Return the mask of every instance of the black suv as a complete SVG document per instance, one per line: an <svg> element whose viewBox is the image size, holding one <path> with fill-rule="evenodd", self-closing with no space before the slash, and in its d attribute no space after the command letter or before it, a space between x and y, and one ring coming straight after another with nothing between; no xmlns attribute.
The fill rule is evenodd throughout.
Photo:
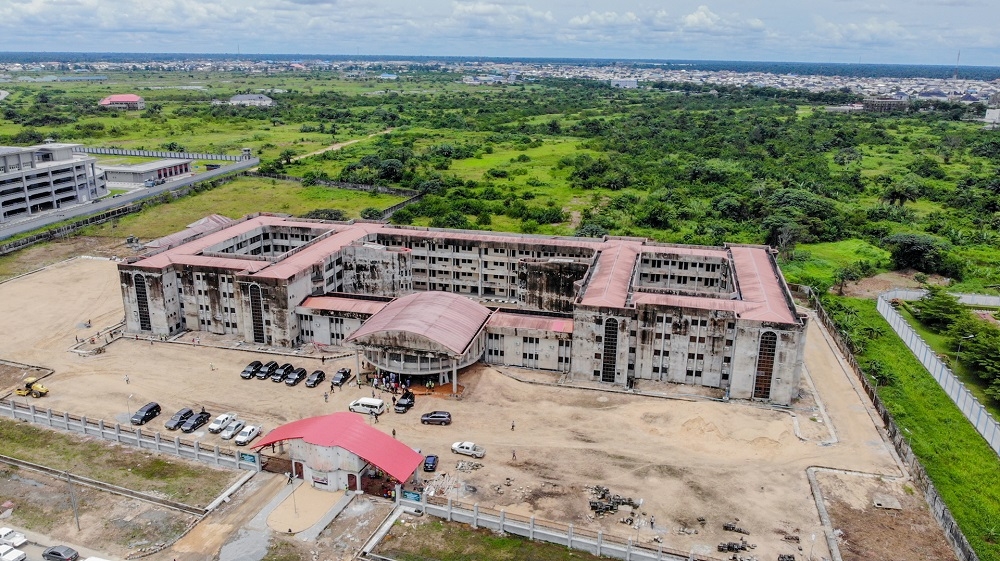
<svg viewBox="0 0 1000 561"><path fill-rule="evenodd" d="M193 410L189 408L184 408L175 413L165 424L165 428L169 430L178 430L184 423L184 422L194 414Z"/></svg>
<svg viewBox="0 0 1000 561"><path fill-rule="evenodd" d="M131 424L136 425L143 425L160 414L161 409L158 403L154 402L151 402L138 409L131 418Z"/></svg>
<svg viewBox="0 0 1000 561"><path fill-rule="evenodd" d="M293 365L289 363L285 363L278 368L271 376L271 381L277 383L283 382L285 379L294 369Z"/></svg>
<svg viewBox="0 0 1000 561"><path fill-rule="evenodd" d="M182 432L187 433L193 432L198 428L206 424L211 418L211 414L203 410L202 411L194 415L184 422L181 428Z"/></svg>
<svg viewBox="0 0 1000 561"><path fill-rule="evenodd" d="M240 375L244 379L249 379L253 378L256 374L262 367L262 363L259 361L253 361L244 368Z"/></svg>
<svg viewBox="0 0 1000 561"><path fill-rule="evenodd" d="M341 368L332 376L331 380L331 384L337 386L341 386L348 381L351 377L351 370L348 368Z"/></svg>
<svg viewBox="0 0 1000 561"><path fill-rule="evenodd" d="M311 388L317 386L325 380L325 372L321 370L316 370L308 376L305 382L305 386Z"/></svg>
<svg viewBox="0 0 1000 561"><path fill-rule="evenodd" d="M294 386L301 382L305 378L307 374L305 368L295 368L286 378L284 383L288 386Z"/></svg>
<svg viewBox="0 0 1000 561"><path fill-rule="evenodd" d="M414 406L415 402L413 391L406 390L396 402L393 410L397 413L405 413Z"/></svg>
<svg viewBox="0 0 1000 561"><path fill-rule="evenodd" d="M256 378L261 380L269 378L278 368L278 363L272 360L263 365L255 374Z"/></svg>

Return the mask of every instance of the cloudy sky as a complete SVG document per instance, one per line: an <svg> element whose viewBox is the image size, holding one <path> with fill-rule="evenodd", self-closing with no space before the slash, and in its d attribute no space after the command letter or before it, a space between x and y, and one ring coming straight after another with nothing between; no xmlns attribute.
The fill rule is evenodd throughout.
<svg viewBox="0 0 1000 561"><path fill-rule="evenodd" d="M0 51L199 52L290 53L690 59L886 63L954 64L960 50L962 64L1000 66L1000 1L989 0L481 0L1 0L0 5Z"/></svg>

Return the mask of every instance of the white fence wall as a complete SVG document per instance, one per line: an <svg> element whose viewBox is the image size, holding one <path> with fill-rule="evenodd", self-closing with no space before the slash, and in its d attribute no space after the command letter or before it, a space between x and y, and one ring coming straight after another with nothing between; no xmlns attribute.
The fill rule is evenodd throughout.
<svg viewBox="0 0 1000 561"><path fill-rule="evenodd" d="M962 382L908 323L893 307L890 302L894 299L907 300L917 300L924 295L926 291L902 290L893 290L880 295L877 302L877 309L917 358L929 372L996 453L1000 456L1000 425ZM964 305L1000 306L1000 297L983 295L963 294L955 294Z"/></svg>
<svg viewBox="0 0 1000 561"><path fill-rule="evenodd" d="M421 510L427 514L448 520L468 524L475 528L484 528L517 535L530 539L563 545L569 548L588 552L594 555L609 557L629 561L722 561L718 558L676 550L657 544L636 544L632 539L611 535L606 535L602 532L575 528L573 524L563 524L510 514L501 511L455 502L450 499L428 499L424 495L420 501L399 498L398 503L404 506Z"/></svg>
<svg viewBox="0 0 1000 561"><path fill-rule="evenodd" d="M221 467L260 471L260 456L251 450L246 451L222 448L217 445L205 445L196 440L192 441L182 439L178 436L168 436L164 438L159 432L130 426L122 427L117 423L108 426L103 419L94 420L48 409L38 409L32 404L25 404L11 400L0 400L0 414L15 419L112 441L120 444L177 456L210 464Z"/></svg>

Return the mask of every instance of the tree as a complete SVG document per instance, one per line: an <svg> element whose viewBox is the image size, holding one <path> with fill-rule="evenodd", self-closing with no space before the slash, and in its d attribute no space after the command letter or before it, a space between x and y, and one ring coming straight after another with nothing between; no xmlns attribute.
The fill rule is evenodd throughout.
<svg viewBox="0 0 1000 561"><path fill-rule="evenodd" d="M907 174L906 176L887 185L881 197L884 201L901 206L908 201L916 201L919 197L922 190L922 186L919 179L913 174Z"/></svg>
<svg viewBox="0 0 1000 561"><path fill-rule="evenodd" d="M589 237L600 238L609 234L608 230L598 224L592 222L584 224L575 231L574 236L579 237Z"/></svg>
<svg viewBox="0 0 1000 561"><path fill-rule="evenodd" d="M838 294L842 297L844 294L844 289L847 282L859 280L861 278L858 270L852 266L847 266L836 269L833 274L834 281L838 288Z"/></svg>
<svg viewBox="0 0 1000 561"><path fill-rule="evenodd" d="M368 207L360 211L360 218L368 220L380 220L383 215L383 211L377 208L373 207Z"/></svg>
<svg viewBox="0 0 1000 561"><path fill-rule="evenodd" d="M950 327L955 321L968 313L966 309L960 304L958 298L948 293L941 286L930 285L926 295L919 300L918 309L916 316L920 322L937 331L942 331Z"/></svg>
<svg viewBox="0 0 1000 561"><path fill-rule="evenodd" d="M301 216L304 218L337 221L346 221L348 218L347 214L341 209L315 209Z"/></svg>
<svg viewBox="0 0 1000 561"><path fill-rule="evenodd" d="M889 247L894 267L898 270L911 268L929 274L940 274L960 279L963 272L963 265L959 260L950 254L951 246L945 242L932 236L919 234L897 234L886 238L885 243Z"/></svg>
<svg viewBox="0 0 1000 561"><path fill-rule="evenodd" d="M286 165L290 165L296 155L295 151L291 149L285 149L279 154L278 159Z"/></svg>

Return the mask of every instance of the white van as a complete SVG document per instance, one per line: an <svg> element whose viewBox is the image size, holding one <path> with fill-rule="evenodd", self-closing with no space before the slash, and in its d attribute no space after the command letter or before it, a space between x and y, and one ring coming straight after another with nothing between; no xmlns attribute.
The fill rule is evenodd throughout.
<svg viewBox="0 0 1000 561"><path fill-rule="evenodd" d="M367 414L376 414L381 415L387 411L387 406L383 400L375 398L366 398L368 397L358 399L349 404L349 411Z"/></svg>

